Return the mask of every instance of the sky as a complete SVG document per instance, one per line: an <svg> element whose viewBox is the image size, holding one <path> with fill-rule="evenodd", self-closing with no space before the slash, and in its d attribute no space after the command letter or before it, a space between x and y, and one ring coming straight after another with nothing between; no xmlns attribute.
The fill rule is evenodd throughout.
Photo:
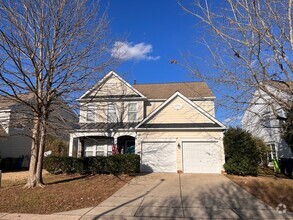
<svg viewBox="0 0 293 220"><path fill-rule="evenodd" d="M201 81L197 78L186 69L179 65L171 64L171 60L183 61L185 55L190 53L203 59L209 59L209 54L206 48L197 42L204 32L196 19L182 10L175 0L110 0L108 13L110 20L110 28L112 35L116 39L112 47L111 52L112 56L119 58L122 63L114 70L132 85L135 79L138 84L145 83L187 82L190 81ZM218 109L216 115L222 121L227 120L224 110ZM200 61L197 65L202 67L202 71L212 71L209 67L205 67ZM215 95L218 95L215 89L211 88Z"/></svg>

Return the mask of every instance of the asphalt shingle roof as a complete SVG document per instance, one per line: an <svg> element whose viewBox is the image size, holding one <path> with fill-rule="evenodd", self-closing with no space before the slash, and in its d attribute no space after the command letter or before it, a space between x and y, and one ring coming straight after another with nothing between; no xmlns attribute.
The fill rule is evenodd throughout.
<svg viewBox="0 0 293 220"><path fill-rule="evenodd" d="M149 99L167 99L172 96L175 92L179 91L182 94L188 98L196 98L209 97L213 97L214 95L205 82L185 82L181 83L174 83L152 84L136 84L132 86Z"/></svg>

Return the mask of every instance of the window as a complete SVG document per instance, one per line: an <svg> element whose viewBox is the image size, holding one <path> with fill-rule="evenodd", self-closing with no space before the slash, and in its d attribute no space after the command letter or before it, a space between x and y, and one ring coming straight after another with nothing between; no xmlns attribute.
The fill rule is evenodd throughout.
<svg viewBox="0 0 293 220"><path fill-rule="evenodd" d="M128 106L128 120L129 122L133 122L137 121L137 103L129 103Z"/></svg>
<svg viewBox="0 0 293 220"><path fill-rule="evenodd" d="M271 121L270 114L269 112L265 112L262 116L263 122L263 126L267 128L271 127L270 124L270 119Z"/></svg>
<svg viewBox="0 0 293 220"><path fill-rule="evenodd" d="M116 108L114 104L110 104L108 105L107 114L107 121L110 122L117 122L117 119Z"/></svg>
<svg viewBox="0 0 293 220"><path fill-rule="evenodd" d="M107 150L107 155L109 156L113 154L112 150L112 146L114 145L108 145Z"/></svg>
<svg viewBox="0 0 293 220"><path fill-rule="evenodd" d="M268 154L268 162L271 162L275 159L277 159L277 156L276 147L274 143L267 144L268 148L269 146L270 152Z"/></svg>
<svg viewBox="0 0 293 220"><path fill-rule="evenodd" d="M96 156L104 156L104 151L105 145L96 145ZM100 144L102 143L98 143L96 144Z"/></svg>
<svg viewBox="0 0 293 220"><path fill-rule="evenodd" d="M87 108L87 114L86 119L87 117L87 122L95 122L96 120L96 109L97 109L95 105L88 105Z"/></svg>
<svg viewBox="0 0 293 220"><path fill-rule="evenodd" d="M85 147L85 157L95 156L94 155L94 151L93 153L95 146L90 142L88 142Z"/></svg>

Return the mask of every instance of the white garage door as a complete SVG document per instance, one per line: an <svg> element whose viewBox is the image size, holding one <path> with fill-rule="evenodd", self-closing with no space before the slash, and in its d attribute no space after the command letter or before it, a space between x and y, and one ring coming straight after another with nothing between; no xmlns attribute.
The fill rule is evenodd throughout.
<svg viewBox="0 0 293 220"><path fill-rule="evenodd" d="M183 172L188 173L220 173L220 149L218 143L212 142L183 142Z"/></svg>
<svg viewBox="0 0 293 220"><path fill-rule="evenodd" d="M142 144L141 159L142 160L141 169L142 172L175 172L177 171L176 160L176 146L175 142L143 142Z"/></svg>

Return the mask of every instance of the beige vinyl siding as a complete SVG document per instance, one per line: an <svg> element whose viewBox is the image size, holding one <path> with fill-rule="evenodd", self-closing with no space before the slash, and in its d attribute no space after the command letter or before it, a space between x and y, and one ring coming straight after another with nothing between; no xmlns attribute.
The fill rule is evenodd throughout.
<svg viewBox="0 0 293 220"><path fill-rule="evenodd" d="M136 93L123 82L116 77L117 76L112 76L102 85L101 86L97 91L92 93L91 95L96 97L105 96L109 96L126 95L124 96L131 95L137 95Z"/></svg>
<svg viewBox="0 0 293 220"><path fill-rule="evenodd" d="M201 100L199 101L193 101L194 103L206 111L206 112L215 117L215 112L214 101L208 100L201 101Z"/></svg>
<svg viewBox="0 0 293 220"><path fill-rule="evenodd" d="M148 101L144 104L146 105L145 111L146 109L146 117L150 114L161 105L164 101Z"/></svg>
<svg viewBox="0 0 293 220"><path fill-rule="evenodd" d="M136 145L136 152L140 152L141 150L141 142L147 140L166 140L170 141L172 140L176 140L176 144L177 164L177 168L178 170L182 170L182 141L187 140L192 140L203 141L212 140L217 141L217 143L220 148L220 153L221 151L220 158L221 162L219 163L224 164L224 154L222 137L223 135L221 131L171 131L164 130L160 131L138 132L137 136ZM177 147L179 143L180 147Z"/></svg>
<svg viewBox="0 0 293 220"><path fill-rule="evenodd" d="M177 97L173 100L166 106L162 109L148 122L149 124L156 123L209 123L213 122L197 110L184 101L181 97ZM179 109L175 107L176 106L180 106L180 108Z"/></svg>
<svg viewBox="0 0 293 220"><path fill-rule="evenodd" d="M0 138L0 155L2 158L9 157L17 158L24 155L24 156L29 155L30 155L31 143L32 143L30 138L25 136L10 136L6 138Z"/></svg>

